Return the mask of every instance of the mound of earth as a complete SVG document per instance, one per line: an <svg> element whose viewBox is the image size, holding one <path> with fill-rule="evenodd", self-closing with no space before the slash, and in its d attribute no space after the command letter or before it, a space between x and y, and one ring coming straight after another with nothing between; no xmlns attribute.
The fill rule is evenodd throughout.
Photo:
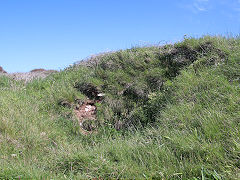
<svg viewBox="0 0 240 180"><path fill-rule="evenodd" d="M29 72L42 72L47 70L41 68L39 69L34 69Z"/></svg>
<svg viewBox="0 0 240 180"><path fill-rule="evenodd" d="M0 66L0 73L7 73L4 69Z"/></svg>
<svg viewBox="0 0 240 180"><path fill-rule="evenodd" d="M0 73L4 74L9 77L15 80L22 80L26 82L28 82L34 79L41 78L45 78L51 74L59 71L53 70L37 69L31 70L30 72L22 73L7 73L6 70L5 72L1 66L0 67Z"/></svg>
<svg viewBox="0 0 240 180"><path fill-rule="evenodd" d="M47 73L58 72L55 70L48 70L41 68L37 69L34 69L29 72L32 73L37 73L42 72Z"/></svg>

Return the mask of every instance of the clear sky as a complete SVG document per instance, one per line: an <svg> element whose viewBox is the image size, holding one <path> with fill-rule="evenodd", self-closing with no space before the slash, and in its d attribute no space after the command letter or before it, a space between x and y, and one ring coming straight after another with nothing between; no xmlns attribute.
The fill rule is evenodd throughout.
<svg viewBox="0 0 240 180"><path fill-rule="evenodd" d="M238 35L240 32L240 0L0 0L0 64L7 72L25 72L35 68L58 69L62 69L68 65L94 54L107 51L130 48L136 45L145 45L180 41L184 35L199 37L207 34L216 35Z"/></svg>

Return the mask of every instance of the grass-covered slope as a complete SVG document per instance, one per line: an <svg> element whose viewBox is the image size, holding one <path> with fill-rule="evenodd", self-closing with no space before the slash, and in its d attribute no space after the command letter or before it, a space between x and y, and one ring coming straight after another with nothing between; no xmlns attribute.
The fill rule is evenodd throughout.
<svg viewBox="0 0 240 180"><path fill-rule="evenodd" d="M131 179L135 178L170 179L240 179L240 173L240 55L240 40L236 38L212 37L207 36L199 39L187 38L182 42L171 45L135 48L104 54L91 58L86 62L67 68L63 71L51 75L44 79L34 80L27 84L23 82L11 80L5 76L0 76L0 178L5 179L17 178L24 179L32 178L37 179L49 178L57 179L116 178ZM83 135L75 111L88 98L93 99L97 108L96 119L85 121L94 128L93 134ZM97 99L96 92L105 94L101 100Z"/></svg>

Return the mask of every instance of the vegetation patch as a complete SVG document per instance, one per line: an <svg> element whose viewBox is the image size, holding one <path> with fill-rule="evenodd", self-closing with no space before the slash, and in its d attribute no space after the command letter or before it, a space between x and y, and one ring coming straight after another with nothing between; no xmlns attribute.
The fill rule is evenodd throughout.
<svg viewBox="0 0 240 180"><path fill-rule="evenodd" d="M182 42L161 46L138 47L97 55L59 72L49 74L43 78L34 78L27 82L6 75L0 76L0 179L92 179L96 178L101 179L240 179L240 172L239 158L240 154L240 57L240 41L238 37L232 38L205 36L201 38L185 38ZM43 73L41 69L30 73Z"/></svg>

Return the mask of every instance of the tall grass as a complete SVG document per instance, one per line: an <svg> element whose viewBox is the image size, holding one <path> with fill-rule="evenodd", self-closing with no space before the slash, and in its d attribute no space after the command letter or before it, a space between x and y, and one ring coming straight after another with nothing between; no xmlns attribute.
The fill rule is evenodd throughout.
<svg viewBox="0 0 240 180"><path fill-rule="evenodd" d="M26 84L22 81L16 81L4 76L0 76L0 179L74 179L99 178L111 179L239 179L240 127L240 86L240 40L236 38L214 37L207 36L199 39L187 38L182 42L172 45L136 48L110 53L96 57L85 63L71 67L42 79L36 79ZM86 83L91 84L106 94L104 100L98 104L97 120L99 124L97 132L87 136L81 134L73 109L78 100L87 100L86 94L81 93L78 87ZM72 104L71 108L61 106L61 101L66 101Z"/></svg>

